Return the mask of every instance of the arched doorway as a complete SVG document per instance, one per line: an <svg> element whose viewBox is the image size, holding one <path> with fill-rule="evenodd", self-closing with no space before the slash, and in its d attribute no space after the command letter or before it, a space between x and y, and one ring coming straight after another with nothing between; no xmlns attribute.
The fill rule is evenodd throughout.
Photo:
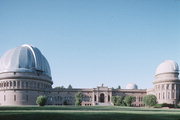
<svg viewBox="0 0 180 120"><path fill-rule="evenodd" d="M104 99L105 99L104 93L101 93L100 96L100 102L104 103Z"/></svg>

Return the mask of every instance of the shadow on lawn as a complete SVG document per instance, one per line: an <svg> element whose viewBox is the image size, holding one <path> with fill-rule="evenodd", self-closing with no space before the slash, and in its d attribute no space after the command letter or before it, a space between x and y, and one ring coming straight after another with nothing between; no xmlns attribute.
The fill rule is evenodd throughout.
<svg viewBox="0 0 180 120"><path fill-rule="evenodd" d="M164 111L173 112L177 112L177 110L175 109L168 110L168 109L166 110L162 109L158 109L142 108L129 107L125 107L109 106L47 106L43 107L33 106L20 106L22 107L18 106L17 107L15 106L1 106L0 109L0 111L16 110L66 110L64 111L68 110L89 111L149 111L154 112L159 111L157 112ZM180 113L180 110L179 111Z"/></svg>
<svg viewBox="0 0 180 120"><path fill-rule="evenodd" d="M74 112L68 113L56 113L50 112L46 113L40 112L30 112L26 113L10 112L11 113L6 113L4 114L0 113L0 120L180 120L180 114L172 114L174 115L168 114L170 115L160 114L151 115L147 114L141 114L123 113L119 113L107 112L103 113L103 112L98 113L94 112L78 112L72 113Z"/></svg>

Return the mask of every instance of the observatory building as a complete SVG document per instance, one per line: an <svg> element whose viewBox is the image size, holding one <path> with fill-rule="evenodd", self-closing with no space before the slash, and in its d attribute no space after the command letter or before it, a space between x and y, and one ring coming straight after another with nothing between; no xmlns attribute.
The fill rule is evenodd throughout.
<svg viewBox="0 0 180 120"><path fill-rule="evenodd" d="M75 93L81 92L83 95L82 105L86 106L99 105L105 106L108 105L113 105L111 100L112 96L126 96L128 95L133 96L137 99L133 102L133 106L139 107L144 105L142 101L143 96L149 94L153 94L157 96L158 103L168 103L175 104L179 103L180 97L180 81L178 76L179 74L179 69L178 65L175 61L169 60L165 61L158 66L156 70L155 76L155 80L153 82L155 88L149 89L138 89L138 86L136 84L132 83L127 84L126 89L116 89L108 88L108 86L101 85L96 88L87 88L83 89L73 88L69 88L67 89L58 87L52 88L53 81L52 80L51 72L49 64L47 60L38 48L26 44L9 50L2 55L0 59L0 106L4 106L13 105L13 106L20 105L35 105L37 97L41 95L46 95L48 98L47 104L52 105L75 105Z"/></svg>
<svg viewBox="0 0 180 120"><path fill-rule="evenodd" d="M6 52L0 59L0 105L31 105L35 104L36 98L40 95L44 95L48 93L51 91L53 82L52 81L50 68L48 63L46 59L38 49L29 45L23 45L16 48L14 48Z"/></svg>

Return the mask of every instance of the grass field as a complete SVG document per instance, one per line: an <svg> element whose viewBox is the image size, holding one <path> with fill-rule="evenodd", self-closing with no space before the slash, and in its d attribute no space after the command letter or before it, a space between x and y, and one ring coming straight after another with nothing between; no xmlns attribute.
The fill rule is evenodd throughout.
<svg viewBox="0 0 180 120"><path fill-rule="evenodd" d="M21 107L0 107L0 120L180 120L180 109L162 109L142 108L134 108L126 107L106 106L92 106L88 107L84 106L77 107L73 106L48 106L44 107L30 106L23 107L25 106Z"/></svg>

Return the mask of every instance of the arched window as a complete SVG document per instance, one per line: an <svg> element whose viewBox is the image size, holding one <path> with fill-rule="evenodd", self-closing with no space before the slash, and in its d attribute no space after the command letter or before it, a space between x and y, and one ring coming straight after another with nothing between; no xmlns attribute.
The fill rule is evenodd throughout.
<svg viewBox="0 0 180 120"><path fill-rule="evenodd" d="M104 93L101 93L100 96L99 102L100 102L104 103L105 101L105 97Z"/></svg>
<svg viewBox="0 0 180 120"><path fill-rule="evenodd" d="M96 101L96 94L94 97L94 101Z"/></svg>

